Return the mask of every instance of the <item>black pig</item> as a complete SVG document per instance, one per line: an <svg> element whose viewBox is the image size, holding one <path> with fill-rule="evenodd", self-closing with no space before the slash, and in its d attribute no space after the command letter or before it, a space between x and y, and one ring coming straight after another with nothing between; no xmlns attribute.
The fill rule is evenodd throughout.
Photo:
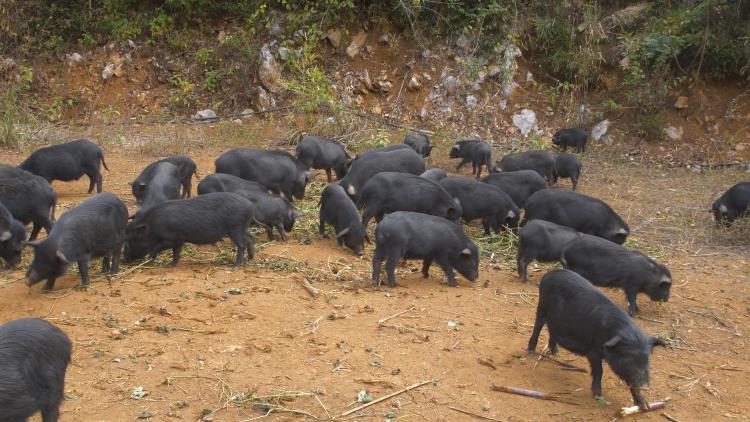
<svg viewBox="0 0 750 422"><path fill-rule="evenodd" d="M342 179L348 170L347 163L350 158L343 146L332 140L318 136L309 135L305 135L296 147L296 157L309 168L320 169L324 169L326 173L328 182L332 182L332 169L335 173L338 180Z"/></svg>
<svg viewBox="0 0 750 422"><path fill-rule="evenodd" d="M408 146L401 144L401 148L379 152L368 152L361 155L360 158L355 158L347 175L338 182L344 188L348 195L356 201L359 195L359 192L372 177L381 172L400 172L418 175L425 171L425 166L424 159Z"/></svg>
<svg viewBox="0 0 750 422"><path fill-rule="evenodd" d="M741 182L736 184L729 189L719 198L712 204L712 212L717 223L722 223L727 226L731 225L736 218L744 216L750 202L750 182Z"/></svg>
<svg viewBox="0 0 750 422"><path fill-rule="evenodd" d="M256 223L266 227L269 240L274 240L273 229L275 229L283 241L287 241L288 239L285 233L292 232L296 219L300 217L300 213L285 197L270 194L244 190L238 190L232 192L239 194L252 202L255 208L254 219Z"/></svg>
<svg viewBox="0 0 750 422"><path fill-rule="evenodd" d="M130 183L133 196L136 198L137 203L142 203L145 192L150 181L154 178L156 170L161 163L170 163L177 167L177 173L182 189L180 198L188 198L191 196L193 174L197 176L197 167L194 161L185 155L175 155L159 160L148 165L133 182Z"/></svg>
<svg viewBox="0 0 750 422"><path fill-rule="evenodd" d="M476 174L477 179L481 176L482 166L486 166L488 173L491 172L491 161L492 149L491 145L486 142L476 139L458 140L452 147L449 153L449 158L460 158L462 159L456 167L456 172L464 165L470 162L472 163L472 175Z"/></svg>
<svg viewBox="0 0 750 422"><path fill-rule="evenodd" d="M0 200L15 218L23 224L34 223L29 240L35 240L43 227L49 235L49 233L55 220L55 210L57 198L57 194L45 179L18 168L0 165Z"/></svg>
<svg viewBox="0 0 750 422"><path fill-rule="evenodd" d="M434 259L448 278L448 284L456 288L457 284L453 270L454 268L463 276L472 282L478 278L479 253L477 245L465 234L459 225L440 217L411 212L396 212L386 216L375 228L376 246L372 262L373 268L372 278L378 284L382 261L386 259L386 269L389 285L394 288L397 284L395 277L395 268L402 259L423 259L422 274L426 279L429 275L428 271Z"/></svg>
<svg viewBox="0 0 750 422"><path fill-rule="evenodd" d="M142 205L144 209L169 200L180 199L181 196L180 191L181 181L178 167L167 161L156 164L151 172L151 177L149 181L140 185L142 194Z"/></svg>
<svg viewBox="0 0 750 422"><path fill-rule="evenodd" d="M637 315L639 311L636 301L637 293L646 293L652 301L668 301L672 282L671 274L668 268L638 251L630 250L612 242L593 236L583 236L570 242L566 246L561 258L564 267L579 274L596 286L618 288L624 289L628 305L628 311L630 315Z"/></svg>
<svg viewBox="0 0 750 422"><path fill-rule="evenodd" d="M26 235L26 231L24 226L20 221L16 220L4 205L0 201L0 256L5 262L7 268L14 268L20 263L23 246Z"/></svg>
<svg viewBox="0 0 750 422"><path fill-rule="evenodd" d="M558 178L570 178L572 183L572 190L575 191L577 187L578 181L581 173L582 167L581 161L572 154L564 153L554 156L555 162L554 169L553 182L557 184Z"/></svg>
<svg viewBox="0 0 750 422"><path fill-rule="evenodd" d="M561 129L554 134L552 140L553 144L565 152L569 146L579 153L583 153L587 144L588 136L587 132L583 129L579 128L571 128L569 129Z"/></svg>
<svg viewBox="0 0 750 422"><path fill-rule="evenodd" d="M517 227L520 213L518 208L507 194L495 186L460 176L449 176L438 182L451 196L459 201L462 212L462 219L467 222L481 217L486 236L490 234L490 228L497 234L502 227Z"/></svg>
<svg viewBox="0 0 750 422"><path fill-rule="evenodd" d="M556 189L545 189L537 192L528 199L525 206L526 212L524 216L525 220L540 219L570 227L584 233L600 237L619 244L624 243L629 233L629 227L618 214L613 211L611 207L601 200L589 196L574 192Z"/></svg>
<svg viewBox="0 0 750 422"><path fill-rule="evenodd" d="M539 286L539 299L533 331L528 344L528 353L534 353L541 330L546 323L549 333L549 348L551 353L556 353L558 344L573 353L587 358L591 366L592 378L592 393L597 400L602 397L601 379L603 374L601 361L606 361L614 373L628 385L635 403L642 408L648 408L648 404L641 394L641 390L649 386L649 366L650 356L655 346L665 346L659 338L646 336L636 324L608 298L581 276L569 270L555 270L545 274Z"/></svg>
<svg viewBox="0 0 750 422"><path fill-rule="evenodd" d="M56 278L64 274L73 262L77 263L83 287L88 289L90 281L88 271L90 258L103 257L102 269L104 273L116 274L118 270L128 216L126 205L113 193L100 193L62 214L45 240L28 242L34 249L34 258L27 272L27 285L32 286L43 279L47 280L44 290L51 290L54 286Z"/></svg>
<svg viewBox="0 0 750 422"><path fill-rule="evenodd" d="M199 182L197 189L198 195L215 192L230 192L243 191L252 192L260 194L268 194L268 189L264 186L257 182L247 180L230 174L216 173L207 176Z"/></svg>
<svg viewBox="0 0 750 422"><path fill-rule="evenodd" d="M23 318L10 321L0 326L0 371L3 377L3 387L0 391L0 413L3 421L16 422L25 421L37 412L41 412L42 422L57 422L60 414L60 406L64 396L64 386L67 367L71 359L72 344L67 335L54 325L40 318Z"/></svg>
<svg viewBox="0 0 750 422"><path fill-rule="evenodd" d="M519 245L516 259L518 273L524 282L528 281L528 265L536 259L541 262L552 262L560 260L565 247L569 242L581 236L576 230L571 228L543 220L531 220L526 223L519 233Z"/></svg>
<svg viewBox="0 0 750 422"><path fill-rule="evenodd" d="M553 156L550 152L542 150L534 150L515 153L506 155L496 163L494 171L499 172L526 170L531 170L535 171L547 181L548 185L552 184L554 176L555 160Z"/></svg>
<svg viewBox="0 0 750 422"><path fill-rule="evenodd" d="M461 206L440 184L413 174L392 172L381 172L372 177L364 186L359 198L358 205L363 208L362 225L366 228L371 218L375 217L379 223L386 214L398 211L409 211L434 215L456 221L462 216Z"/></svg>
<svg viewBox="0 0 750 422"><path fill-rule="evenodd" d="M440 168L431 168L420 174L420 177L426 178L433 181L438 182L447 176L446 172Z"/></svg>
<svg viewBox="0 0 750 422"><path fill-rule="evenodd" d="M408 146L415 150L415 151L423 157L426 158L430 156L433 147L431 144L427 135L422 132L410 131L405 137L403 143Z"/></svg>
<svg viewBox="0 0 750 422"><path fill-rule="evenodd" d="M100 165L109 170L104 160L102 149L91 141L84 139L79 139L65 143L42 148L34 152L24 161L19 166L20 168L42 177L50 183L54 180L69 181L77 180L85 174L90 178L88 193L92 193L95 186L98 194L102 192L102 177L100 171Z"/></svg>
<svg viewBox="0 0 750 422"><path fill-rule="evenodd" d="M183 243L204 244L213 244L228 235L237 248L237 254L234 266L239 267L244 261L244 253L247 249L248 258L252 259L254 255L253 239L246 233L249 225L254 219L254 206L249 200L237 194L229 192L218 192L200 195L189 199L167 201L136 214L127 227L124 257L128 262L148 255L153 260L162 250L173 249L172 266L178 264Z"/></svg>
<svg viewBox="0 0 750 422"><path fill-rule="evenodd" d="M540 190L548 188L544 178L532 170L517 170L519 171L493 173L481 179L482 182L490 184L499 188L510 196L514 203L520 208L525 208L526 201L531 195Z"/></svg>
<svg viewBox="0 0 750 422"><path fill-rule="evenodd" d="M339 246L344 245L352 250L358 255L363 255L364 251L364 242L369 240L367 232L360 220L360 216L355 205L340 185L336 184L331 184L324 189L321 195L319 222L319 232L321 236L325 237L325 223L333 226Z"/></svg>
<svg viewBox="0 0 750 422"><path fill-rule="evenodd" d="M285 151L270 151L247 148L235 148L224 153L215 161L216 173L232 174L247 180L256 181L275 193L281 193L292 203L295 198L303 200L306 186L310 179L306 165Z"/></svg>

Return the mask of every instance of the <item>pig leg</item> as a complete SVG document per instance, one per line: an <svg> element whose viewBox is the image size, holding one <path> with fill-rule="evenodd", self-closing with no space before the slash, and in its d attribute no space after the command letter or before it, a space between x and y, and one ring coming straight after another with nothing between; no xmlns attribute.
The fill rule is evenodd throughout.
<svg viewBox="0 0 750 422"><path fill-rule="evenodd" d="M424 278L428 278L429 276L429 269L432 263L433 258L429 257L428 258L424 258L423 263L422 270L422 274Z"/></svg>
<svg viewBox="0 0 750 422"><path fill-rule="evenodd" d="M453 287L457 287L457 283L453 269L449 262L443 258L437 258L437 262L445 274L448 280L449 285Z"/></svg>
<svg viewBox="0 0 750 422"><path fill-rule="evenodd" d="M325 222L323 212L320 213L319 226L319 235L324 238L327 238L327 236L325 232Z"/></svg>
<svg viewBox="0 0 750 422"><path fill-rule="evenodd" d="M102 273L105 274L109 273L110 271L110 257L105 255L102 259Z"/></svg>
<svg viewBox="0 0 750 422"><path fill-rule="evenodd" d="M331 168L326 168L325 170L327 178L327 182L330 183L332 182L332 177Z"/></svg>
<svg viewBox="0 0 750 422"><path fill-rule="evenodd" d="M384 257L383 251L381 247L376 247L373 257L372 265L373 267L372 278L374 282L378 283L380 278L381 265Z"/></svg>
<svg viewBox="0 0 750 422"><path fill-rule="evenodd" d="M283 226L280 222L276 225L276 229L280 236L282 240L286 242L288 239L288 238L285 233Z"/></svg>
<svg viewBox="0 0 750 422"><path fill-rule="evenodd" d="M362 215L362 225L366 228L369 222L374 216L378 214L378 210L374 210L370 207L366 207Z"/></svg>
<svg viewBox="0 0 750 422"><path fill-rule="evenodd" d="M118 245L113 251L111 261L110 274L114 275L118 273L119 271L119 266L121 253L122 249L122 245Z"/></svg>
<svg viewBox="0 0 750 422"><path fill-rule="evenodd" d="M91 194L93 191L96 185L95 178L91 175L89 175L90 180L90 184L88 190L88 194Z"/></svg>
<svg viewBox="0 0 750 422"><path fill-rule="evenodd" d="M650 407L648 403L643 397L640 392L640 389L636 388L630 388L630 391L633 398L635 404L639 406L642 409L647 410L645 409L650 409Z"/></svg>
<svg viewBox="0 0 750 422"><path fill-rule="evenodd" d="M273 228L270 226L266 226L268 238L270 240L274 240L273 232Z"/></svg>
<svg viewBox="0 0 750 422"><path fill-rule="evenodd" d="M51 404L46 408L42 410L42 422L57 422L59 419L59 413L60 415L59 408L60 404L58 401L57 403Z"/></svg>
<svg viewBox="0 0 750 422"><path fill-rule="evenodd" d="M602 395L601 380L603 372L602 365L602 361L601 357L597 354L591 354L587 356L590 364L592 373L592 383L591 387L593 395L595 399L603 398Z"/></svg>
<svg viewBox="0 0 750 422"><path fill-rule="evenodd" d="M572 184L572 190L575 191L576 191L577 186L578 182L578 178L577 177L573 177L571 178Z"/></svg>
<svg viewBox="0 0 750 422"><path fill-rule="evenodd" d="M172 267L175 267L178 263L180 259L181 254L181 250L183 246L183 243L177 243L172 247L173 257L171 264Z"/></svg>
<svg viewBox="0 0 750 422"><path fill-rule="evenodd" d="M455 170L457 171L460 170L461 167L469 162L470 161L464 158L457 166Z"/></svg>
<svg viewBox="0 0 750 422"><path fill-rule="evenodd" d="M82 285L84 289L88 289L90 284L89 271L89 256L84 256L77 261L79 271L82 281Z"/></svg>
<svg viewBox="0 0 750 422"><path fill-rule="evenodd" d="M528 343L527 350L528 353L532 353L535 351L538 341L539 336L542 329L546 323L546 317L540 313L538 308L536 316L535 323L533 328L531 336Z"/></svg>
<svg viewBox="0 0 750 422"><path fill-rule="evenodd" d="M56 278L55 277L52 277L48 278L43 289L43 291L52 291L52 290L54 287L55 282Z"/></svg>
<svg viewBox="0 0 750 422"><path fill-rule="evenodd" d="M636 289L625 289L626 298L628 303L628 312L630 316L635 316L639 314L639 309L636 301L637 297L637 293L638 293Z"/></svg>
<svg viewBox="0 0 750 422"><path fill-rule="evenodd" d="M237 253L236 258L234 265L235 269L243 264L244 258L246 235L243 229L231 231L230 234L230 238L235 245L237 249Z"/></svg>
<svg viewBox="0 0 750 422"><path fill-rule="evenodd" d="M481 160L480 162L477 162L476 167L477 171L476 172L476 179L479 179L481 175L483 162L482 164Z"/></svg>
<svg viewBox="0 0 750 422"><path fill-rule="evenodd" d="M29 240L36 240L38 235L41 230L42 226L38 222L34 222L33 225L32 231L30 235ZM49 229L47 229L47 232L49 232Z"/></svg>
<svg viewBox="0 0 750 422"><path fill-rule="evenodd" d="M252 260L254 257L255 252L254 245L254 240L252 236L250 235L246 235L246 247L247 251L248 259Z"/></svg>
<svg viewBox="0 0 750 422"><path fill-rule="evenodd" d="M490 230L489 219L488 217L484 217L482 221L483 226L485 235L490 235Z"/></svg>
<svg viewBox="0 0 750 422"><path fill-rule="evenodd" d="M389 284L392 287L396 287L397 285L395 277L395 270L399 262L400 262L404 253L400 250L396 249L389 252L386 258L386 262L385 266Z"/></svg>
<svg viewBox="0 0 750 422"><path fill-rule="evenodd" d="M527 273L528 269L528 265L531 260L526 260L524 255L522 254L522 250L519 248L516 259L517 263L517 269L519 276L524 282L528 282L528 275Z"/></svg>

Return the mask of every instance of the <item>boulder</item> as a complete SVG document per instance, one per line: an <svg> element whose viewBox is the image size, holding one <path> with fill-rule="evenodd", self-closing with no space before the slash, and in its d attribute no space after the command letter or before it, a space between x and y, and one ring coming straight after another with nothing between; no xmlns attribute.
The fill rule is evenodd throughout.
<svg viewBox="0 0 750 422"><path fill-rule="evenodd" d="M199 120L197 121L205 120L209 120L216 119L217 115L213 110L209 109L205 109L200 111L199 111L194 115L192 117L193 120Z"/></svg>
<svg viewBox="0 0 750 422"><path fill-rule="evenodd" d="M527 109L523 109L520 113L512 116L512 120L514 124L520 131L522 135L525 135L536 125L537 121L536 115L534 111Z"/></svg>
<svg viewBox="0 0 750 422"><path fill-rule="evenodd" d="M278 92L281 73L280 67L274 56L268 43L267 43L262 46L260 53L260 57L261 59L258 71L258 76L264 88L273 93Z"/></svg>
<svg viewBox="0 0 750 422"><path fill-rule="evenodd" d="M346 49L346 54L351 58L356 57L360 52L365 43L367 36L367 32L361 31L355 35L349 45Z"/></svg>
<svg viewBox="0 0 750 422"><path fill-rule="evenodd" d="M678 96L673 106L677 109L684 109L688 108L689 102L687 97L683 96Z"/></svg>
<svg viewBox="0 0 750 422"><path fill-rule="evenodd" d="M592 140L597 141L601 140L603 136L607 134L608 129L610 125L610 121L606 119L596 124L592 130L591 135Z"/></svg>

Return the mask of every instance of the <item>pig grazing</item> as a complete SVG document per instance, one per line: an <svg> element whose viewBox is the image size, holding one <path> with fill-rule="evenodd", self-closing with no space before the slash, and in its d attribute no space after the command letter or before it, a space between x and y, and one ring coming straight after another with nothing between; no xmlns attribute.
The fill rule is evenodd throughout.
<svg viewBox="0 0 750 422"><path fill-rule="evenodd" d="M495 186L460 176L449 176L438 182L453 198L458 199L461 206L463 220L469 222L478 218L482 219L485 234L489 236L491 228L497 235L502 227L517 227L520 213L518 208L507 194Z"/></svg>
<svg viewBox="0 0 750 422"><path fill-rule="evenodd" d="M33 223L30 240L35 240L43 227L49 235L55 218L55 211L57 195L50 185L45 179L18 168L0 165L0 200L16 220L25 225Z"/></svg>
<svg viewBox="0 0 750 422"><path fill-rule="evenodd" d="M588 137L586 130L579 128L572 128L570 129L561 129L554 134L552 140L553 144L565 152L569 146L579 153L584 153Z"/></svg>
<svg viewBox="0 0 750 422"><path fill-rule="evenodd" d="M327 223L333 226L339 246L344 245L353 251L358 255L363 255L364 245L365 240L369 243L367 231L360 221L360 216L355 205L340 185L336 184L330 184L323 191L321 195L319 226L319 232L321 236L325 237L325 224Z"/></svg>
<svg viewBox="0 0 750 422"><path fill-rule="evenodd" d="M214 192L227 192L246 191L261 194L268 194L268 189L264 186L257 182L247 180L230 174L217 173L206 176L198 185L197 190L199 195Z"/></svg>
<svg viewBox="0 0 750 422"><path fill-rule="evenodd" d="M552 184L554 176L555 160L553 156L550 152L542 150L532 150L523 152L510 154L506 155L496 163L495 171L500 172L526 170L531 170L535 171L547 181L548 185Z"/></svg>
<svg viewBox="0 0 750 422"><path fill-rule="evenodd" d="M386 214L398 211L409 211L439 216L454 221L459 219L462 214L461 207L441 185L432 181L412 174L392 172L383 172L375 175L364 185L359 198L358 205L363 208L362 225L366 228L371 218L375 217L379 223Z"/></svg>
<svg viewBox="0 0 750 422"><path fill-rule="evenodd" d="M528 199L525 206L526 212L524 218L526 220L541 219L573 228L584 233L600 237L619 244L624 243L629 233L629 228L619 215L615 213L609 205L599 199L578 193L556 189L545 189L537 192Z"/></svg>
<svg viewBox="0 0 750 422"><path fill-rule="evenodd" d="M5 262L7 268L15 268L20 262L24 243L26 236L25 226L13 217L6 207L0 201L0 256Z"/></svg>
<svg viewBox="0 0 750 422"><path fill-rule="evenodd" d="M338 182L345 190L349 196L356 200L359 196L359 192L372 177L381 172L399 172L417 175L422 174L425 170L425 164L423 158L408 146L401 144L401 148L380 152L368 152L353 160L351 167L345 177Z"/></svg>
<svg viewBox="0 0 750 422"><path fill-rule="evenodd" d="M179 179L182 189L181 198L188 198L191 196L192 184L192 178L195 173L197 178L197 167L194 161L185 155L175 155L159 160L148 165L133 182L130 183L133 196L135 197L138 204L142 203L145 192L150 181L155 177L156 171L160 164L165 163L169 163L177 167L177 178Z"/></svg>
<svg viewBox="0 0 750 422"><path fill-rule="evenodd" d="M270 194L244 190L237 190L233 192L251 201L255 208L254 222L266 227L269 240L274 240L273 229L275 229L283 241L287 241L288 239L285 233L292 232L296 219L300 217L300 213L285 197Z"/></svg>
<svg viewBox="0 0 750 422"><path fill-rule="evenodd" d="M510 196L514 203L520 208L525 208L526 201L531 195L540 190L548 188L544 178L532 170L519 170L509 172L493 173L481 179L482 182L487 183L499 188Z"/></svg>
<svg viewBox="0 0 750 422"><path fill-rule="evenodd" d="M0 326L0 371L3 377L3 385L0 389L0 413L3 421L16 422L25 421L37 412L41 412L42 422L57 422L60 414L60 406L64 396L64 388L66 371L71 359L72 344L67 335L57 327L40 318L23 318L10 321Z"/></svg>
<svg viewBox="0 0 750 422"><path fill-rule="evenodd" d="M85 174L90 178L88 193L92 193L95 186L98 194L102 192L102 177L100 171L100 165L109 170L104 160L103 152L99 146L86 139L79 139L69 142L42 148L34 152L24 161L19 166L20 168L42 177L50 183L54 180L67 181L77 180Z"/></svg>
<svg viewBox="0 0 750 422"><path fill-rule="evenodd" d="M32 286L43 279L47 280L44 289L51 290L57 278L66 272L71 263L77 263L83 287L88 289L90 281L88 271L90 258L103 257L102 269L104 273L117 274L128 217L127 207L115 194L103 193L92 197L64 213L56 223L46 239L26 243L34 248L34 257L27 273L27 285Z"/></svg>
<svg viewBox="0 0 750 422"><path fill-rule="evenodd" d="M579 274L596 286L624 289L628 305L628 311L630 315L637 315L639 311L636 301L637 293L646 293L652 301L668 301L672 282L671 274L668 268L638 251L630 250L612 242L593 236L583 236L567 244L561 258L564 267Z"/></svg>
<svg viewBox="0 0 750 422"><path fill-rule="evenodd" d="M524 282L528 281L528 265L536 259L541 262L550 262L559 261L567 244L581 235L574 229L543 220L531 220L526 223L519 233L519 245L516 259L518 273Z"/></svg>
<svg viewBox="0 0 750 422"><path fill-rule="evenodd" d="M636 324L608 298L582 277L572 271L564 270L557 270L546 273L539 286L539 299L533 331L528 344L528 353L534 353L541 330L546 323L549 333L549 348L551 353L556 353L558 344L573 353L588 358L591 367L593 396L598 399L602 397L601 379L602 375L602 360L606 361L614 373L628 385L635 403L642 408L647 408L648 404L641 394L641 390L649 386L649 360L654 346L665 346L659 338L646 336Z"/></svg>
<svg viewBox="0 0 750 422"><path fill-rule="evenodd" d="M557 184L558 178L570 178L572 183L572 191L576 190L582 167L580 160L571 154L561 153L554 157L555 161L554 170L553 182Z"/></svg>
<svg viewBox="0 0 750 422"><path fill-rule="evenodd" d="M438 182L444 178L447 177L447 173L443 170L439 168L431 168L419 175L422 177L433 181Z"/></svg>
<svg viewBox="0 0 750 422"><path fill-rule="evenodd" d="M387 216L375 228L376 246L372 262L373 268L372 279L379 284L382 260L386 259L386 273L391 287L396 287L395 268L402 259L423 259L422 274L426 279L429 275L428 271L434 259L441 268L452 287L457 286L453 268L470 281L475 281L478 277L479 254L477 245L465 234L459 225L440 217L411 212L396 212Z"/></svg>
<svg viewBox="0 0 750 422"><path fill-rule="evenodd" d="M306 165L285 151L270 151L247 148L235 148L224 153L215 161L216 173L222 173L231 174L247 180L255 181L276 193L282 193L291 203L295 198L303 200L306 186L310 179Z"/></svg>
<svg viewBox="0 0 750 422"><path fill-rule="evenodd" d="M204 244L213 244L228 235L237 248L237 254L234 266L238 267L244 263L244 251L247 250L248 258L252 259L254 255L253 239L247 233L248 227L254 218L254 206L249 200L237 194L228 192L217 192L197 196L189 199L167 201L137 213L127 227L124 257L128 261L142 258L147 255L153 260L162 250L171 249L173 253L172 266L178 264L183 243Z"/></svg>
<svg viewBox="0 0 750 422"><path fill-rule="evenodd" d="M403 142L406 145L410 147L423 157L426 158L430 156L433 147L430 142L426 134L421 132L411 131L407 133L407 134Z"/></svg>
<svg viewBox="0 0 750 422"><path fill-rule="evenodd" d="M146 184L141 185L143 189L142 205L144 209L166 201L181 198L180 191L181 181L178 167L169 162L164 161L157 164L152 171L150 181Z"/></svg>
<svg viewBox="0 0 750 422"><path fill-rule="evenodd" d="M491 163L492 147L486 142L476 139L470 139L457 141L452 147L449 153L449 158L462 158L461 162L456 166L456 172L465 164L471 162L472 164L472 175L476 174L477 179L481 176L482 166L486 166L488 173L491 172Z"/></svg>
<svg viewBox="0 0 750 422"><path fill-rule="evenodd" d="M741 182L736 184L729 189L719 198L712 204L712 212L717 223L722 223L727 226L731 225L734 220L745 215L747 209L750 204L750 182Z"/></svg>
<svg viewBox="0 0 750 422"><path fill-rule="evenodd" d="M307 168L324 169L326 173L328 182L332 182L332 175L331 170L335 171L338 180L344 177L347 171L347 162L350 158L343 146L332 140L318 136L305 135L296 147L296 155L298 160L305 164Z"/></svg>

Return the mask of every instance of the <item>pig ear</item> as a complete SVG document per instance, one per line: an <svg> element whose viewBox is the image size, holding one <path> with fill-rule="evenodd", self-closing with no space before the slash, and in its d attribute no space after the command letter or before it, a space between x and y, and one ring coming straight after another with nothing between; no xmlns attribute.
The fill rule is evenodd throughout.
<svg viewBox="0 0 750 422"><path fill-rule="evenodd" d="M336 234L336 237L337 239L340 238L350 232L350 227L347 227L340 232Z"/></svg>
<svg viewBox="0 0 750 422"><path fill-rule="evenodd" d="M607 348L611 348L617 345L621 340L622 339L620 335L616 335L605 343L604 342L604 347Z"/></svg>
<svg viewBox="0 0 750 422"><path fill-rule="evenodd" d="M653 336L649 338L650 342L652 351L654 347L658 346L665 347L667 346L665 342L661 339L655 336Z"/></svg>
<svg viewBox="0 0 750 422"><path fill-rule="evenodd" d="M663 275L659 282L659 285L662 286L671 285L672 283L672 282L671 278L666 275Z"/></svg>
<svg viewBox="0 0 750 422"><path fill-rule="evenodd" d="M5 231L1 233L0 234L0 242L4 242L8 240L12 237L12 233L11 235L10 231Z"/></svg>
<svg viewBox="0 0 750 422"><path fill-rule="evenodd" d="M41 243L43 241L39 240L35 240L31 241L24 241L23 244L34 248L38 247Z"/></svg>
<svg viewBox="0 0 750 422"><path fill-rule="evenodd" d="M464 248L460 253L461 255L466 256L471 256L471 250L468 248Z"/></svg>
<svg viewBox="0 0 750 422"><path fill-rule="evenodd" d="M70 264L71 262L71 261L67 259L67 258L62 251L58 249L56 253L57 258L66 264Z"/></svg>

